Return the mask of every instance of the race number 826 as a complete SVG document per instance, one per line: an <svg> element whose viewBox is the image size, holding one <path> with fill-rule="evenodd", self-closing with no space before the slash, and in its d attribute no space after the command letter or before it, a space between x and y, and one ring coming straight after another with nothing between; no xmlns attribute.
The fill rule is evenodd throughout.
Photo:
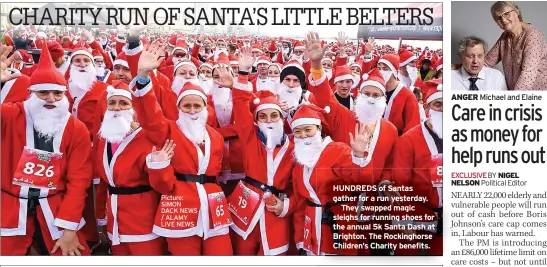
<svg viewBox="0 0 547 267"><path fill-rule="evenodd" d="M41 164L36 164L32 162L27 162L24 167L23 171L25 174L37 176L42 177L45 175L48 179L49 178L53 177L55 173L54 172L53 170L54 166L51 166L47 167ZM37 168L37 170L34 169Z"/></svg>

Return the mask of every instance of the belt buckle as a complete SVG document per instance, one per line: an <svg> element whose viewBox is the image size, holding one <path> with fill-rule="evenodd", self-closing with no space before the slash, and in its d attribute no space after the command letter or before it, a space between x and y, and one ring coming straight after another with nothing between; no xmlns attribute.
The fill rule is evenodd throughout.
<svg viewBox="0 0 547 267"><path fill-rule="evenodd" d="M287 198L287 194L285 193L280 193L279 192L278 197L281 201L283 201Z"/></svg>
<svg viewBox="0 0 547 267"><path fill-rule="evenodd" d="M199 183L202 184L206 183L205 182L205 174L202 174L198 175L199 179Z"/></svg>

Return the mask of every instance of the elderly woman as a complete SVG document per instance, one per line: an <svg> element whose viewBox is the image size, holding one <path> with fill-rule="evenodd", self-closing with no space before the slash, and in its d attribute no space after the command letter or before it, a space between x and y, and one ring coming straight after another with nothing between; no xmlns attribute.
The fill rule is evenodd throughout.
<svg viewBox="0 0 547 267"><path fill-rule="evenodd" d="M510 90L543 90L547 89L547 43L543 34L536 28L530 24L523 22L522 14L518 6L514 2L508 1L498 1L491 8L491 13L498 26L504 31L496 43L488 53L486 57L486 65L492 67L502 61L505 76L507 85Z"/></svg>

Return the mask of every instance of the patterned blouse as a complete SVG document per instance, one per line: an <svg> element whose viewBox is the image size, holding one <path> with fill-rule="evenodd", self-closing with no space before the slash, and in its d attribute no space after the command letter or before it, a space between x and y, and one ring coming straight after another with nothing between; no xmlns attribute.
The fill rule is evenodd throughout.
<svg viewBox="0 0 547 267"><path fill-rule="evenodd" d="M508 32L503 33L495 44L488 53L485 60L487 66L493 67L501 61L503 66L507 86L509 90L547 90L547 42L543 34L536 28L529 24L528 27L524 29L515 46Z"/></svg>

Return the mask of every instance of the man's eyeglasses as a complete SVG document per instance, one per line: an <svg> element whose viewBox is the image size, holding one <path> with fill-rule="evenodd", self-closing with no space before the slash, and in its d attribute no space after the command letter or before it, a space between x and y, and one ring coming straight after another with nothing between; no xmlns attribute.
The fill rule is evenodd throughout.
<svg viewBox="0 0 547 267"><path fill-rule="evenodd" d="M174 55L176 56L174 57L181 58L186 56L186 54L182 53L178 53Z"/></svg>
<svg viewBox="0 0 547 267"><path fill-rule="evenodd" d="M372 98L376 100L380 99L383 95L379 93L373 93L367 92L363 92L362 94L370 98Z"/></svg>
<svg viewBox="0 0 547 267"><path fill-rule="evenodd" d="M512 10L508 11L499 16L498 16L496 20L499 22L502 22L502 18L504 18L508 20L509 19L511 15L510 14L515 10Z"/></svg>

